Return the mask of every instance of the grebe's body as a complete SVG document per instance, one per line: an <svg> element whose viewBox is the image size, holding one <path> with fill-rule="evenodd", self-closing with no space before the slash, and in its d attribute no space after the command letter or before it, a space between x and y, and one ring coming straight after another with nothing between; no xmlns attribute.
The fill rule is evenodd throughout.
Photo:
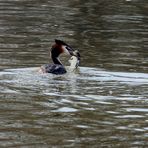
<svg viewBox="0 0 148 148"><path fill-rule="evenodd" d="M64 66L63 65L55 64L46 64L42 66L41 65L41 70L43 73L47 73L58 74L56 75L61 74L65 74L67 72Z"/></svg>
<svg viewBox="0 0 148 148"><path fill-rule="evenodd" d="M78 55L80 58L80 55L77 51L77 53L67 44L60 40L55 40L55 44L52 47L50 52L52 60L53 60L53 64L46 64L42 66L41 65L40 71L42 71L44 73L50 73L58 75L61 74L65 74L67 72L65 68L62 64L58 57L60 57L58 56L62 53L66 53L67 55L76 56ZM69 63L74 66L74 63L72 62Z"/></svg>

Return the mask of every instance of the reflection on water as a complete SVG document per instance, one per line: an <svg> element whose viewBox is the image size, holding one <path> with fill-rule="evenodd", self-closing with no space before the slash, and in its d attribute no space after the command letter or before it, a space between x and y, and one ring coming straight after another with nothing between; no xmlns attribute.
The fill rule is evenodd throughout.
<svg viewBox="0 0 148 148"><path fill-rule="evenodd" d="M147 147L148 129L148 104L147 99L148 93L148 69L147 65L148 61L147 42L148 29L147 14L147 1L143 0L132 0L128 1L124 0L112 1L96 0L92 1L88 0L77 0L71 1L65 0L61 1L39 0L0 0L0 92L0 147L99 147ZM36 67L49 62L49 50L55 38L62 39L72 45L75 49L79 49L82 56L80 69L74 73L68 73L65 75L59 76L48 74L39 74ZM63 57L63 62L67 59Z"/></svg>

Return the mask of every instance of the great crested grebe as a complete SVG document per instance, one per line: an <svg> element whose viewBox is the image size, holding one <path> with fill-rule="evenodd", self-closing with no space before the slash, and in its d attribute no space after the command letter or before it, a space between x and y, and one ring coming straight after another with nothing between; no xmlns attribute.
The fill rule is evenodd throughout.
<svg viewBox="0 0 148 148"><path fill-rule="evenodd" d="M77 64L80 59L80 54L72 49L73 48L64 42L60 40L55 39L55 43L52 47L50 53L53 63L54 64L46 64L42 66L41 65L40 72L47 73L57 74L57 75L61 74L65 74L67 72L65 68L62 64L58 57L59 57L60 54L65 53L68 55L72 55L70 56L74 57L72 56L77 57L78 55L77 61L78 59ZM72 63L71 61L71 66L73 62L73 64L74 66L74 63L77 63L73 61Z"/></svg>

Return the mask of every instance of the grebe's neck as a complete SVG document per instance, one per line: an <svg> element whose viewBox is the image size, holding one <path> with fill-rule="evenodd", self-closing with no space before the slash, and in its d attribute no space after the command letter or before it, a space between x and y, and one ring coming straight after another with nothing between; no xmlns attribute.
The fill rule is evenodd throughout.
<svg viewBox="0 0 148 148"><path fill-rule="evenodd" d="M58 58L59 57L56 57L52 56L52 61L53 59L54 64L62 65L62 64Z"/></svg>

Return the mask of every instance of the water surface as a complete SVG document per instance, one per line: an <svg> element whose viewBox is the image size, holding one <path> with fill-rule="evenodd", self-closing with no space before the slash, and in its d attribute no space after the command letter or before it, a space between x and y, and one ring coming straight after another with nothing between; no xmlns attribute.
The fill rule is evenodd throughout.
<svg viewBox="0 0 148 148"><path fill-rule="evenodd" d="M64 0L62 1L58 0L54 1L46 0L0 0L0 147L60 147L92 147L96 148L101 147L147 147L148 131L148 47L148 2L145 0L132 0L128 1L124 0L109 0L111 1L97 0L92 1L76 0L72 1ZM52 62L49 58L49 50L53 43L55 38L62 39L81 52L81 64L78 70L73 73L68 72L67 74L61 76L49 74L42 74L38 72L38 67L45 63ZM67 65L67 58L62 57L63 63Z"/></svg>

